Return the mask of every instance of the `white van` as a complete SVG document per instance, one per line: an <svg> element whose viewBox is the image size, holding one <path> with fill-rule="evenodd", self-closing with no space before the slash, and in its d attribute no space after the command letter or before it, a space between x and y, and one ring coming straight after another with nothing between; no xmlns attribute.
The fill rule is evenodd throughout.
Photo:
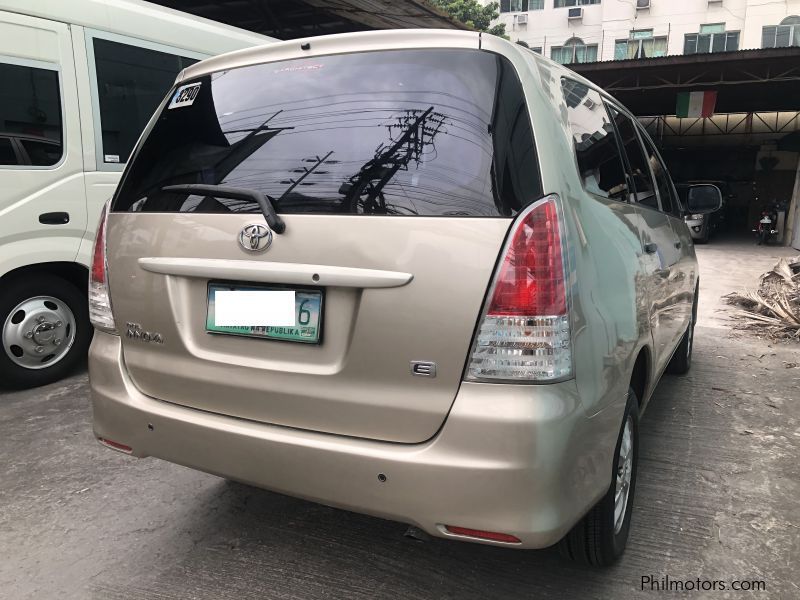
<svg viewBox="0 0 800 600"><path fill-rule="evenodd" d="M212 55L269 42L273 39L136 0L0 0L0 323L2 330L0 357L0 387L29 387L55 381L71 370L85 355L92 335L86 307L87 275L94 235L102 204L112 195L130 153L146 123L182 69Z"/></svg>

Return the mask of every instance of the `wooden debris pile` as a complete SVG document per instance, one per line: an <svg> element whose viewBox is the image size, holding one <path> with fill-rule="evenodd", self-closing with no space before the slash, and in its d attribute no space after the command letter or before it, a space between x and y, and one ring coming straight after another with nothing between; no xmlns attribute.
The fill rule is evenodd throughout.
<svg viewBox="0 0 800 600"><path fill-rule="evenodd" d="M765 335L770 338L800 341L800 255L792 259L781 258L772 270L761 276L758 290L731 293L724 297L727 303L737 307L732 317L737 321L736 328L748 330Z"/></svg>

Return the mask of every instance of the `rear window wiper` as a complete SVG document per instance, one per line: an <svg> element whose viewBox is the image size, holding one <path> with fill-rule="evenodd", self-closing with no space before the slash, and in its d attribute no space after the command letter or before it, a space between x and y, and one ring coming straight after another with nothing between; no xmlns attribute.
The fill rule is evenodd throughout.
<svg viewBox="0 0 800 600"><path fill-rule="evenodd" d="M239 200L250 200L256 202L260 208L268 225L275 233L280 234L285 231L285 223L276 212L270 198L259 191L246 188L237 188L220 185L200 184L177 184L161 187L162 192L202 195Z"/></svg>

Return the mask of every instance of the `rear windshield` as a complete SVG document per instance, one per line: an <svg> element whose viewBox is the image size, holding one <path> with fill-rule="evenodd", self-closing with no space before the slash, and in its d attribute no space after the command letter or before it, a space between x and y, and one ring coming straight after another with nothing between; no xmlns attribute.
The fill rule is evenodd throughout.
<svg viewBox="0 0 800 600"><path fill-rule="evenodd" d="M440 50L387 51L318 57L257 65L214 73L178 86L128 167L111 208L117 211L226 213L260 211L256 202L164 192L162 186L195 183L254 189L270 197L278 213L487 216L511 216L542 194L534 143L522 88L513 67L504 57L481 50Z"/></svg>

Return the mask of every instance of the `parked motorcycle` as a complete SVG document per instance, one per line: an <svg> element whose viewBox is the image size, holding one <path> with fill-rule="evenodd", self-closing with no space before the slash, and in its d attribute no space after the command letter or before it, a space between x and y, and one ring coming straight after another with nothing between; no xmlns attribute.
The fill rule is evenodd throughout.
<svg viewBox="0 0 800 600"><path fill-rule="evenodd" d="M777 227L778 213L774 208L770 208L762 211L761 216L756 228L752 231L757 234L757 245L767 245L772 239L774 235L778 233Z"/></svg>

